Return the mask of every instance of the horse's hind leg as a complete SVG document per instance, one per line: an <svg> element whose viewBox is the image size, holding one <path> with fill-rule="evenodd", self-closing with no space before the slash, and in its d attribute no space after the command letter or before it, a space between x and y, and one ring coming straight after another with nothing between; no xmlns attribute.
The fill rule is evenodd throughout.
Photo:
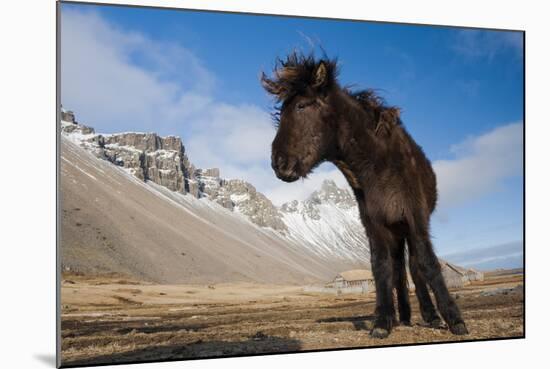
<svg viewBox="0 0 550 369"><path fill-rule="evenodd" d="M405 260L405 240L402 239L398 241L393 257L394 267L393 277L394 275L394 285L397 293L397 297L399 316L400 323L403 325L411 325L411 311L409 299L409 293L407 283L407 278Z"/></svg>
<svg viewBox="0 0 550 369"><path fill-rule="evenodd" d="M431 299L427 285L427 283L420 271L415 251L409 245L409 266L412 279L415 285L415 291L419 304L421 315L424 321L434 327L438 327L441 325L441 321L436 311Z"/></svg>
<svg viewBox="0 0 550 369"><path fill-rule="evenodd" d="M459 335L467 334L468 332L457 305L449 293L442 275L439 262L434 252L427 229L418 231L411 234L409 241L409 248L415 254L419 269L422 275L426 280L434 293L439 311L452 333Z"/></svg>
<svg viewBox="0 0 550 369"><path fill-rule="evenodd" d="M371 332L372 336L378 338L384 338L388 336L391 331L395 317L395 309L393 301L393 258L392 251L395 246L396 240L392 232L383 225L372 223L367 228L367 233L369 240L371 252L371 262L376 288L376 318L374 326Z"/></svg>

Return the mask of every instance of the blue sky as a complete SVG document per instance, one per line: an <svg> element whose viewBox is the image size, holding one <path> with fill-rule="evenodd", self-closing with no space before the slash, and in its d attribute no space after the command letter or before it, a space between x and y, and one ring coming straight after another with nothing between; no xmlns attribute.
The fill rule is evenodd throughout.
<svg viewBox="0 0 550 369"><path fill-rule="evenodd" d="M62 101L64 106L75 111L79 120L96 128L98 132L149 131L182 136L191 161L202 167L220 167L223 176L247 179L276 203L306 196L327 177L344 186L345 180L331 164L323 164L309 180L287 185L277 180L269 167L269 145L275 133L269 117L273 101L261 88L257 78L261 71L270 71L277 56L284 56L294 48L308 52L322 46L330 57L338 57L341 66L340 83L358 88L375 88L391 104L401 107L404 124L432 161L439 180L440 203L431 227L437 252L444 255L468 250L507 245L502 250L510 250L513 242L520 250L523 237L523 37L521 33L437 27L182 11L91 5L62 4Z"/></svg>

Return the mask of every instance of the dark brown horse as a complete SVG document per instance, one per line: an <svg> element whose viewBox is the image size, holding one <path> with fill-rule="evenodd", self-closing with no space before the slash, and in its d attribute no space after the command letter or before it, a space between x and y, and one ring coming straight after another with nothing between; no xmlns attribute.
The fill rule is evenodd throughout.
<svg viewBox="0 0 550 369"><path fill-rule="evenodd" d="M408 247L409 266L423 319L435 327L441 323L430 296L428 285L434 293L438 309L452 333L461 335L468 333L458 307L449 293L442 275L440 264L433 250L429 232L430 218L437 201L436 178L429 160L402 125L397 108L387 106L370 90L352 93L338 85L336 61L317 60L312 56L304 56L293 53L285 61L278 60L272 79L262 74L262 86L277 99L277 111L274 115L278 124L278 130L272 145L272 166L278 178L289 183L306 176L323 161L333 162L343 173L353 190L370 245L372 266L376 287L376 320L370 335L384 339L390 332L396 316L392 290L396 288L400 322L409 326L411 313L408 295L405 261L405 243Z"/></svg>

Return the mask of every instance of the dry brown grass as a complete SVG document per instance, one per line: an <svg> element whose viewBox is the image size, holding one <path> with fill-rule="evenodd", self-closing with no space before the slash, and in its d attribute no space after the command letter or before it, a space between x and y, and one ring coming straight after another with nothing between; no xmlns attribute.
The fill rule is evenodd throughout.
<svg viewBox="0 0 550 369"><path fill-rule="evenodd" d="M480 291L523 284L523 277L517 276L496 276L453 293L458 295L458 301L470 331L468 336L454 336L446 330L428 328L421 320L416 302L413 297L413 327L396 327L388 339L382 340L372 339L368 333L372 325L374 306L374 295L347 295L337 296L303 292L301 287L245 284L219 284L210 289L208 285L160 285L144 284L130 288L114 282L119 279L106 278L100 284L97 277L88 282L85 278L70 278L74 283L62 283L62 355L64 364L108 363L250 354L350 347L359 347L523 336L523 295L518 292L481 297Z"/></svg>

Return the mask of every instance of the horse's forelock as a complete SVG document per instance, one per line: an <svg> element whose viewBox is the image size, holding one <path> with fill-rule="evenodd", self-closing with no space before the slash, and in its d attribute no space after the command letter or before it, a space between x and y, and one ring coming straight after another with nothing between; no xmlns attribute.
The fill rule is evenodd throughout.
<svg viewBox="0 0 550 369"><path fill-rule="evenodd" d="M337 72L337 64L336 60L322 60L316 61L313 55L305 55L294 52L287 56L286 60L278 59L273 72L273 78L267 78L264 73L262 76L262 84L267 91L276 97L279 102L284 101L289 97L298 94L315 83L317 69L322 62L326 69L327 86L336 82Z"/></svg>

